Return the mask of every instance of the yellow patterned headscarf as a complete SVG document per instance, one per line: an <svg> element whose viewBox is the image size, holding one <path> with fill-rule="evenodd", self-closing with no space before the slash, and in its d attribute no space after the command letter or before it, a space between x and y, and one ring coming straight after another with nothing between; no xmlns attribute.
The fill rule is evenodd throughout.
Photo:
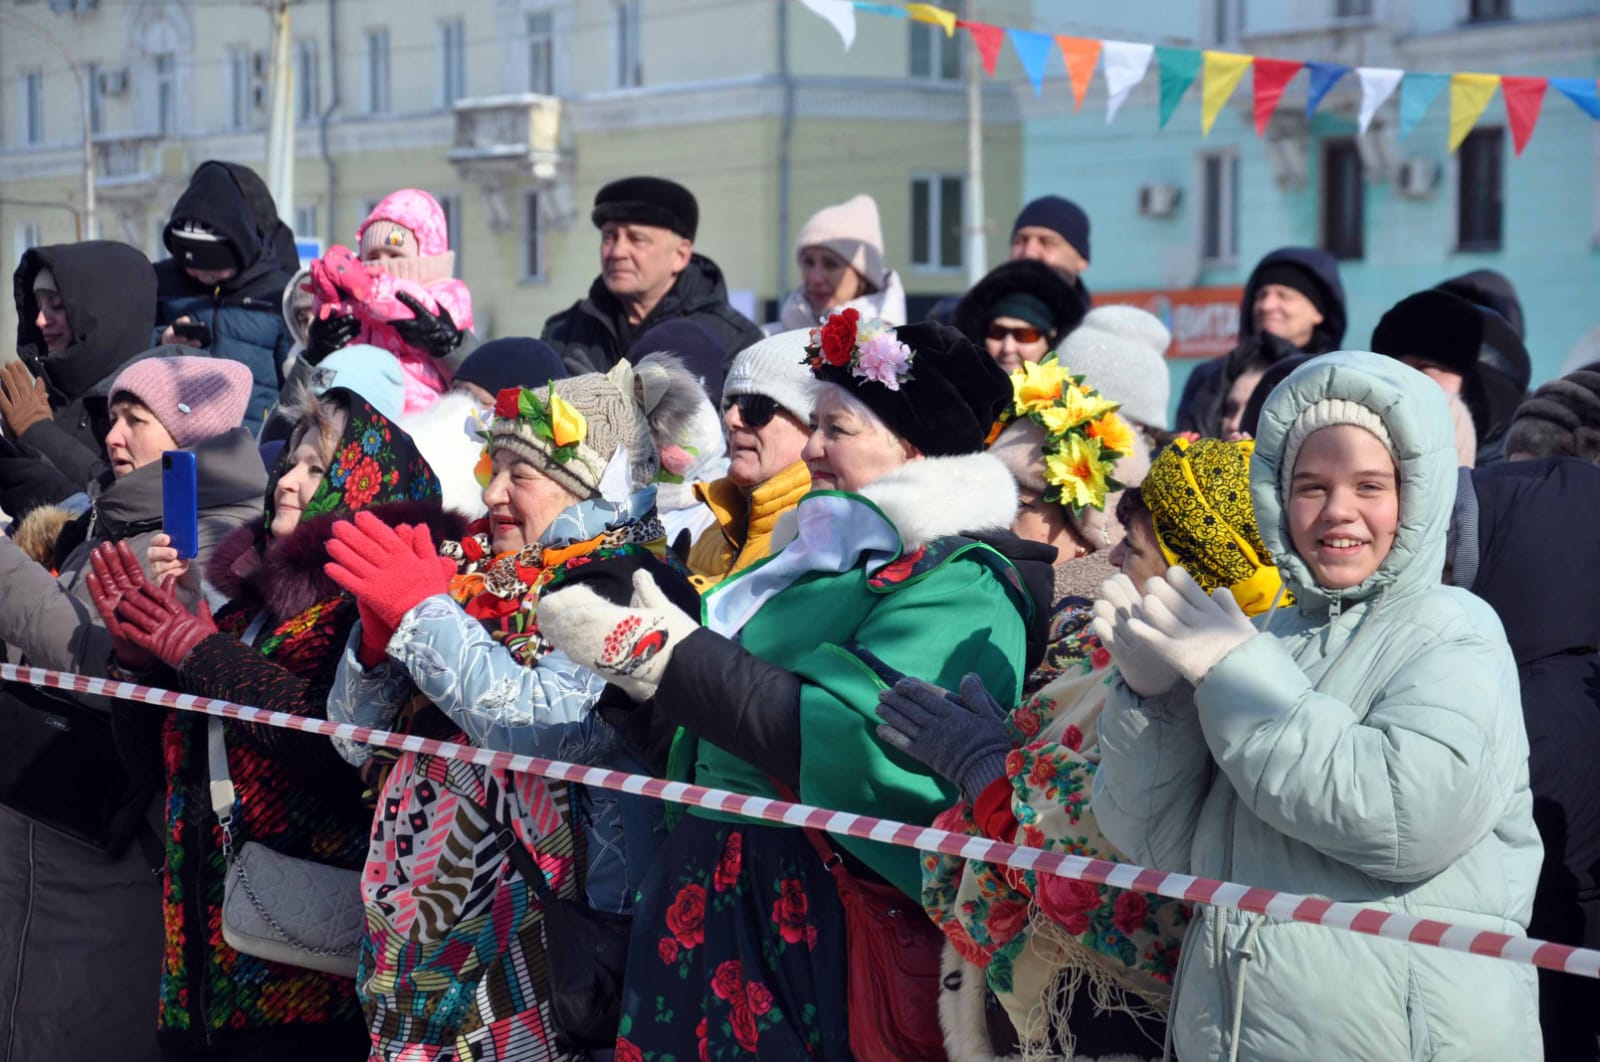
<svg viewBox="0 0 1600 1062"><path fill-rule="evenodd" d="M1221 585L1228 588L1248 616L1269 610L1283 583L1260 537L1250 496L1250 461L1254 448L1253 441L1226 442L1206 437L1192 442L1180 437L1157 456L1141 486L1142 498L1151 515L1157 542L1168 564L1182 566L1208 592ZM1282 604L1293 601L1285 591Z"/></svg>

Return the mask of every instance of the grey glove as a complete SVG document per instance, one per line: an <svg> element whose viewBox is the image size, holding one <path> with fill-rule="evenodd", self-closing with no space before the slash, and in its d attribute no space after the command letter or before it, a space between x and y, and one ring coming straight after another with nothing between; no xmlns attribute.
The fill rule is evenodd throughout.
<svg viewBox="0 0 1600 1062"><path fill-rule="evenodd" d="M1009 713L988 694L977 674L969 672L962 681L959 695L907 676L879 693L878 717L884 721L876 729L881 740L932 768L941 776L958 786L970 804L986 787L1004 775L1005 758L1014 746L1004 721Z"/></svg>

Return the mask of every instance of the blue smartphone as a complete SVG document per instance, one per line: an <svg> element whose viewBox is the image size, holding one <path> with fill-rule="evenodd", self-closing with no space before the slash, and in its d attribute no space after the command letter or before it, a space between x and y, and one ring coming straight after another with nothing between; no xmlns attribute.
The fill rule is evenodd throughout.
<svg viewBox="0 0 1600 1062"><path fill-rule="evenodd" d="M163 451L162 459L163 530L169 537L180 558L194 559L198 551L198 522L196 460L193 453L186 451Z"/></svg>

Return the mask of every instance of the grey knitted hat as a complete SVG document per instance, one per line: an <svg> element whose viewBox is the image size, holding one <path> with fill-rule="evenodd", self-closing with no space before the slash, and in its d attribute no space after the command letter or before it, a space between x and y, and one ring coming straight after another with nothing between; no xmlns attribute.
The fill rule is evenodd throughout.
<svg viewBox="0 0 1600 1062"><path fill-rule="evenodd" d="M1166 430L1168 426L1167 408L1170 395L1170 373L1164 355L1172 339L1169 329L1154 315L1132 306L1110 305L1092 309L1057 348L1059 362L1074 374L1080 374L1106 398L1120 404L1123 416L1145 426Z"/></svg>

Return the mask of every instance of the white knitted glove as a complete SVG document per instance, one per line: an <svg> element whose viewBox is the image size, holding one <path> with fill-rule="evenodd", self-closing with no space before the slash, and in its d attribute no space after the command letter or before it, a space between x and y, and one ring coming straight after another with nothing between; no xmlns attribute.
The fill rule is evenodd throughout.
<svg viewBox="0 0 1600 1062"><path fill-rule="evenodd" d="M1175 566L1169 569L1165 578L1152 579L1148 585L1149 593L1142 599L1128 625L1128 633L1135 642L1142 642L1192 684L1198 685L1209 671L1234 649L1258 633L1226 587L1209 596L1183 568Z"/></svg>
<svg viewBox="0 0 1600 1062"><path fill-rule="evenodd" d="M1144 698L1159 696L1172 688L1178 682L1179 674L1157 654L1149 650L1143 642L1128 635L1128 625L1139 605L1140 595L1129 577L1120 573L1103 584L1100 597L1094 605L1095 618L1092 623L1092 629L1104 648L1111 654L1125 682L1133 692Z"/></svg>
<svg viewBox="0 0 1600 1062"><path fill-rule="evenodd" d="M629 606L616 605L582 584L554 592L538 601L536 619L541 635L578 665L591 669L637 702L648 700L658 689L674 648L701 625L669 601L648 572L640 570L633 574L634 591Z"/></svg>

